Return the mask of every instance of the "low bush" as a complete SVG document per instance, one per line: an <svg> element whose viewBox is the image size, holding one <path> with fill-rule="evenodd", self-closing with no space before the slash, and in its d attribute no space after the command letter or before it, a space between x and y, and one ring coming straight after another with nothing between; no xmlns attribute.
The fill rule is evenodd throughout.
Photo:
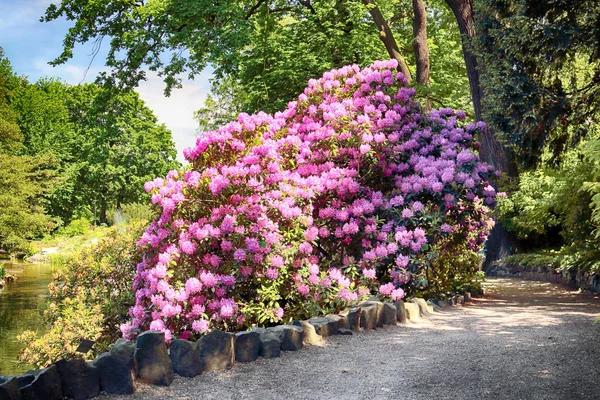
<svg viewBox="0 0 600 400"><path fill-rule="evenodd" d="M35 332L28 331L19 336L18 340L29 344L20 353L20 361L42 367L63 358L83 357L94 358L93 352L85 355L74 352L83 338L97 341L94 349L98 352L103 351L120 336L119 326L128 319L128 310L135 302L134 292L132 287L137 265L141 260L141 256L136 250L135 242L143 230L144 224L138 224L134 226L112 228L106 232L106 236L95 245L82 248L79 254L68 259L55 275L53 281L49 286L49 304L44 314L50 325L50 331L40 336Z"/></svg>
<svg viewBox="0 0 600 400"><path fill-rule="evenodd" d="M56 235L69 237L80 236L84 235L87 231L91 224L91 221L88 219L83 217L81 218L72 220L68 225L62 227L57 230Z"/></svg>

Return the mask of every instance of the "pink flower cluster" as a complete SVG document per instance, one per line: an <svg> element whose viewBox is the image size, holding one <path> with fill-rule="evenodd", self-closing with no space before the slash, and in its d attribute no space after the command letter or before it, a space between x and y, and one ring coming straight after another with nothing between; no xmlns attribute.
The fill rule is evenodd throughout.
<svg viewBox="0 0 600 400"><path fill-rule="evenodd" d="M199 137L195 146L184 153L190 165L185 171L174 171L145 185L160 213L137 243L144 255L135 280L136 304L131 310L131 322L121 327L126 338L148 328L163 330L167 338L199 334L214 326L223 329L304 317L318 304L321 309L334 308L376 292L397 301L405 295L401 286L411 280L411 259L439 238L472 229L478 236L466 238L475 246L481 245L489 229L489 205L494 203L495 192L486 179L492 171L488 165L480 163L473 149L475 137L486 127L481 123L463 126L464 113L446 109L423 113L413 99L414 89L405 87L406 81L393 61L379 61L362 70L355 65L328 72L319 80L311 79L303 93L283 111L272 116L261 112L255 115L240 114L237 121Z"/></svg>

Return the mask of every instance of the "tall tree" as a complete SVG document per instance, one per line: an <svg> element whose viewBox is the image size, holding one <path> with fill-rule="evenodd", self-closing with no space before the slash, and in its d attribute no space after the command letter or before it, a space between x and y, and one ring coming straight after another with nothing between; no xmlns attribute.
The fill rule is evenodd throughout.
<svg viewBox="0 0 600 400"><path fill-rule="evenodd" d="M412 0L413 14L413 47L415 55L416 65L416 79L418 84L429 86L430 82L430 54L427 42L427 12L423 0Z"/></svg>
<svg viewBox="0 0 600 400"><path fill-rule="evenodd" d="M19 80L14 74L8 60L0 46L0 249L7 251L27 251L27 240L41 235L50 231L55 226L53 220L45 213L44 204L40 199L42 195L48 192L54 180L54 161L51 156L46 155L38 156L26 156L18 154L23 148L23 136L17 123L17 117L10 105L10 98Z"/></svg>
<svg viewBox="0 0 600 400"><path fill-rule="evenodd" d="M482 112L485 99L480 79L480 74L477 55L473 52L472 41L476 37L475 24L475 18L472 0L445 0L448 5L454 13L462 38L464 58L467 72L476 120L484 120ZM515 177L517 173L516 167L506 147L499 139L493 127L488 127L487 131L478 138L481 144L480 151L481 159L493 166L496 170L505 174L510 177ZM485 268L494 261L505 258L513 251L514 244L501 222L497 222L487 242L486 258L484 263Z"/></svg>
<svg viewBox="0 0 600 400"><path fill-rule="evenodd" d="M517 155L522 170L536 167L545 145L550 144L556 166L560 163L562 153L586 136L591 122L597 118L600 105L600 3L580 0L571 0L540 2L529 0L512 0L508 1L480 0L476 6L478 35L474 43L475 49L486 67L482 69L482 85L489 99L484 105L484 116Z"/></svg>
<svg viewBox="0 0 600 400"><path fill-rule="evenodd" d="M169 130L159 122L134 91L115 93L95 85L71 86L55 80L43 79L33 84L19 78L19 84L10 97L11 105L24 138L19 154L34 156L41 154L50 155L59 163L56 168L60 178L53 186L53 190L44 196L47 211L67 225L71 219L83 216L92 217L97 209L96 218L103 223L107 222L107 209L124 204L148 200L143 188L143 183L178 166L175 147Z"/></svg>
<svg viewBox="0 0 600 400"><path fill-rule="evenodd" d="M71 119L82 145L76 187L82 198L82 204L90 210L98 209L97 217L101 223L106 223L108 219L107 213L109 208L142 201L148 197L143 188L144 183L179 166L176 160L176 150L169 131L163 124L159 124L155 116L134 91L121 92L116 95L94 84L88 84L69 88L70 95L67 105Z"/></svg>
<svg viewBox="0 0 600 400"><path fill-rule="evenodd" d="M367 7L379 34L379 38L383 43L391 59L394 59L398 61L398 67L409 82L412 80L412 75L404 58L401 53L388 22L384 17L381 11L375 2L371 0L363 0L363 2Z"/></svg>
<svg viewBox="0 0 600 400"><path fill-rule="evenodd" d="M445 0L455 15L458 26L463 39L463 52L475 115L476 120L484 120L482 112L484 99L484 95L480 79L480 74L477 57L472 48L472 40L476 36L475 25L475 20L472 0ZM514 177L516 170L512 164L507 151L492 129L488 129L487 133L481 136L479 139L481 143L480 155L482 160L494 166L497 170L508 174Z"/></svg>

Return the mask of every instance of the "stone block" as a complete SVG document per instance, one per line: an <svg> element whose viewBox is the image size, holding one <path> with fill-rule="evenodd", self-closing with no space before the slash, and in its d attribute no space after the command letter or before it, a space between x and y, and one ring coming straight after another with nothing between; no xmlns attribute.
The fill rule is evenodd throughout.
<svg viewBox="0 0 600 400"><path fill-rule="evenodd" d="M419 306L415 303L404 302L404 306L406 311L407 316L407 320L411 321L413 322L421 320Z"/></svg>
<svg viewBox="0 0 600 400"><path fill-rule="evenodd" d="M429 316L429 311L427 302L424 299L420 298L414 298L413 297L412 302L418 305L421 318L422 317Z"/></svg>
<svg viewBox="0 0 600 400"><path fill-rule="evenodd" d="M383 327L384 323L384 305L382 302L374 300L370 300L365 302L361 303L361 307L368 306L373 306L373 304L376 308L376 327Z"/></svg>
<svg viewBox="0 0 600 400"><path fill-rule="evenodd" d="M5 400L21 400L22 397L17 377L0 377L0 399Z"/></svg>
<svg viewBox="0 0 600 400"><path fill-rule="evenodd" d="M235 346L235 360L239 362L250 362L254 361L258 358L261 343L260 338L260 334L256 332L240 332L236 333Z"/></svg>
<svg viewBox="0 0 600 400"><path fill-rule="evenodd" d="M117 340L109 352L103 354L94 361L94 365L98 368L101 390L109 394L131 394L135 391L134 378L135 373L134 360L135 344L123 338Z"/></svg>
<svg viewBox="0 0 600 400"><path fill-rule="evenodd" d="M303 328L303 345L316 345L318 346L324 343L323 337L317 333L315 328L310 322L306 321L293 321L293 325L299 326Z"/></svg>
<svg viewBox="0 0 600 400"><path fill-rule="evenodd" d="M332 326L335 326L335 329L349 329L349 325L345 317L335 314L329 314L324 317L332 321Z"/></svg>
<svg viewBox="0 0 600 400"><path fill-rule="evenodd" d="M144 382L155 385L166 386L170 385L174 378L174 373L172 364L164 339L164 333L159 331L146 331L139 335L137 339L134 354L137 378Z"/></svg>
<svg viewBox="0 0 600 400"><path fill-rule="evenodd" d="M452 304L449 304L448 300L444 299L433 299L434 304L440 308L441 309L449 307Z"/></svg>
<svg viewBox="0 0 600 400"><path fill-rule="evenodd" d="M340 316L344 317L347 322L347 329L352 329L350 330L356 331L360 330L361 318L362 311L361 307L351 307L353 308L348 308L340 312Z"/></svg>
<svg viewBox="0 0 600 400"><path fill-rule="evenodd" d="M202 370L207 372L232 368L235 360L235 335L231 333L216 330L210 332L201 338L198 342L198 349L202 365Z"/></svg>
<svg viewBox="0 0 600 400"><path fill-rule="evenodd" d="M398 322L403 324L408 322L407 311L406 313L405 303L402 301L397 301L395 304L397 311L396 318Z"/></svg>
<svg viewBox="0 0 600 400"><path fill-rule="evenodd" d="M98 369L90 363L88 363L81 359L63 360L57 362L56 364L62 385L62 392L63 396L74 400L83 400L97 397L100 393L100 385Z"/></svg>
<svg viewBox="0 0 600 400"><path fill-rule="evenodd" d="M185 377L194 377L202 373L202 362L198 350L198 346L197 342L193 342L181 339L176 339L171 342L170 347L169 354L172 364L174 372L179 375Z"/></svg>
<svg viewBox="0 0 600 400"><path fill-rule="evenodd" d="M280 341L281 350L286 351L295 351L300 350L303 346L303 328L298 326L290 325L280 325L275 327L269 328L268 330L276 334Z"/></svg>
<svg viewBox="0 0 600 400"><path fill-rule="evenodd" d="M259 351L259 355L264 358L275 358L280 357L281 348L281 344L278 335L272 332L262 328L258 329L252 329L259 333L260 343Z"/></svg>
<svg viewBox="0 0 600 400"><path fill-rule="evenodd" d="M389 325L396 325L397 323L397 309L395 305L390 303L385 302L387 303L384 303L384 313L383 311L384 319L384 324Z"/></svg>
<svg viewBox="0 0 600 400"><path fill-rule="evenodd" d="M62 384L59 372L57 366L53 364L46 368L34 372L35 378L31 383L21 388L21 393L24 400L58 400L63 398L62 388Z"/></svg>
<svg viewBox="0 0 600 400"><path fill-rule="evenodd" d="M371 329L376 329L377 326L378 316L377 306L374 304L366 304L361 306L362 312L360 320L360 327L368 330Z"/></svg>
<svg viewBox="0 0 600 400"><path fill-rule="evenodd" d="M320 317L316 318L312 318L307 321L315 328L317 334L323 337L334 336L332 335L337 335L338 331L338 322L332 319L325 317Z"/></svg>
<svg viewBox="0 0 600 400"><path fill-rule="evenodd" d="M35 378L35 373L38 371L28 371L28 372L22 375L16 376L17 382L20 388L21 388L31 383Z"/></svg>

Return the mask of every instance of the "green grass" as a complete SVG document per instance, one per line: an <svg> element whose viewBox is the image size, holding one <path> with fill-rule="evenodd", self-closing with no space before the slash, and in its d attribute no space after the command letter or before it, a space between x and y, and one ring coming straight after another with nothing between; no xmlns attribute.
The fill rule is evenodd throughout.
<svg viewBox="0 0 600 400"><path fill-rule="evenodd" d="M37 241L32 242L34 253L42 253L44 248L57 247L58 249L57 253L51 254L45 257L45 261L49 262L54 266L64 265L67 260L80 252L82 248L91 246L107 235L109 227L90 227L85 229L84 235L69 236L57 234L49 236Z"/></svg>

